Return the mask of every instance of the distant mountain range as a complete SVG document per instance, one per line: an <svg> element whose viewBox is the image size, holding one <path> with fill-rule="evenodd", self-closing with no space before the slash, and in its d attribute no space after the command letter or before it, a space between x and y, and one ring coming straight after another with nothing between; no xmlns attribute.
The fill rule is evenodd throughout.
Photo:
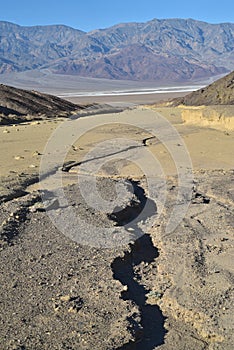
<svg viewBox="0 0 234 350"><path fill-rule="evenodd" d="M96 30L88 33L61 25L25 27L7 22L0 22L0 73L38 69L48 69L55 73L77 75L87 77L128 80L168 82L188 82L228 72L234 69L234 23L210 24L190 19L171 19L161 20L155 19L145 23L129 23L119 24L106 29Z"/></svg>

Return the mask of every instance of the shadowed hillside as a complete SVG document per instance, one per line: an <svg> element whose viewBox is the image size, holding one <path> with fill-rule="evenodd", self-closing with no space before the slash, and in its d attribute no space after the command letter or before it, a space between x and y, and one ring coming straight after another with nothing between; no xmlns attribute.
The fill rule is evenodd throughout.
<svg viewBox="0 0 234 350"><path fill-rule="evenodd" d="M8 123L11 121L18 121L29 120L33 117L39 119L46 117L65 116L69 115L73 112L81 110L86 108L87 106L83 105L83 106L74 104L68 101L59 98L55 96L45 94L34 91L29 91L20 89L0 84L0 124Z"/></svg>

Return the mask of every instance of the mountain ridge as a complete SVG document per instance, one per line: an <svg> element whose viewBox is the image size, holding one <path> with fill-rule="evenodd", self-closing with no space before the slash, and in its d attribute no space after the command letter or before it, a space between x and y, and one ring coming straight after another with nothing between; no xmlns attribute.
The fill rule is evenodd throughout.
<svg viewBox="0 0 234 350"><path fill-rule="evenodd" d="M94 30L89 32L85 32L65 25L23 26L9 22L0 22L0 73L25 71L29 70L46 68L55 73L70 74L82 76L116 79L171 81L189 81L200 74L204 77L208 77L230 71L234 68L234 24L230 23L211 24L193 19L154 19L147 22L120 23L108 28ZM147 48L144 54L147 63L143 68L141 73L139 69L139 59L137 51L131 52L131 48L137 45L142 60L142 53ZM158 69L159 73L151 74L153 65ZM172 64L169 58L177 64Z"/></svg>

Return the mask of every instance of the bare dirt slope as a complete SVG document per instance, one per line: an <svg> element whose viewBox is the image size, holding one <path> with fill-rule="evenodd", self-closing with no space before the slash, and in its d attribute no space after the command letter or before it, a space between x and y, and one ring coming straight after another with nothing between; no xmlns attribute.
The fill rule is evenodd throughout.
<svg viewBox="0 0 234 350"><path fill-rule="evenodd" d="M150 108L169 107L177 107L181 114L182 118L185 123L194 124L198 126L204 126L226 130L234 130L234 71L226 76L216 81L204 88L200 89L182 97L180 97L167 101L153 104Z"/></svg>
<svg viewBox="0 0 234 350"><path fill-rule="evenodd" d="M176 99L172 101L172 105L176 106L181 104L187 106L213 105L234 105L234 71L222 78L216 81L210 85L197 91L193 92L189 94L184 97Z"/></svg>

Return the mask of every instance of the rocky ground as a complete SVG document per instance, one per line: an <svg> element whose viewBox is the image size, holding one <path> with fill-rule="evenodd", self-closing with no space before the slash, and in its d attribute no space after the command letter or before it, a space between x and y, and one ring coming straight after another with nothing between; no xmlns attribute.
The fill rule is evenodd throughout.
<svg viewBox="0 0 234 350"><path fill-rule="evenodd" d="M212 171L204 171L196 174L196 183L190 208L186 217L177 229L171 235L165 235L165 224L176 193L175 181L172 177L169 182L170 194L165 210L163 218L133 244L116 249L98 249L76 243L56 229L40 206L41 196L36 192L12 199L6 198L1 203L1 276L1 339L3 349L89 349L93 348L102 349L171 349L175 346L179 349L231 349L233 342L232 302L233 294L233 269L231 264L233 251L233 237L231 229L233 222L233 193L231 189L232 172ZM67 190L71 206L79 208L79 214L83 210L84 218L92 217L96 225L117 225L107 217L94 216L83 202L75 186L69 186ZM106 193L108 184L100 186ZM50 210L60 211L64 209L58 208Z"/></svg>
<svg viewBox="0 0 234 350"><path fill-rule="evenodd" d="M184 126L175 109L165 111L164 115L172 121L185 140L194 164L194 174L192 199L187 214L177 228L172 233L166 233L166 227L177 197L178 179L159 142L144 131L139 131L131 126L121 125L122 121L144 120L145 126L154 113L143 109L110 116L111 122L118 120L120 124L105 126L88 134L71 150L64 167L56 170L63 173L67 203L63 206L55 200L54 193L49 194L37 187L38 168L29 170L30 159L15 160L15 173L10 175L7 162L2 163L5 177L1 179L1 251L0 348L5 350L20 349L83 349L118 350L189 349L230 350L233 344L233 231L233 173L230 146L233 133L227 135L222 131ZM94 142L120 134L141 141L141 147L151 149L165 164L167 197L162 213L159 218L160 203L157 194L149 198L148 185L144 176L130 164L120 163L121 172L117 175L118 168L112 161L104 165L97 182L98 190L103 199L110 200L116 198L116 185L121 183L127 196L121 195L121 204L125 208L116 213L96 211L84 201L75 177L79 171L83 154L93 148ZM62 218L65 224L71 208L81 220L78 239L68 232L64 234L52 223L48 213L58 220ZM51 123L43 122L44 130L41 125L22 125L17 138L35 128L43 150L45 140L40 136L51 130ZM143 220L138 219L148 199L151 209ZM3 135L2 151L12 135L12 129ZM91 124L104 116L93 117L77 121L81 126L90 120ZM115 244L105 248L112 233ZM208 151L208 143L215 154L215 163ZM98 234L106 228L99 246ZM88 237L94 244L83 244ZM183 197L183 203L189 202L189 198ZM221 154L216 150L222 145ZM156 181L159 192L161 183ZM46 200L43 205L42 200L46 193ZM129 196L131 185L134 191ZM23 166L27 170L22 174ZM23 152L24 146L17 153Z"/></svg>

